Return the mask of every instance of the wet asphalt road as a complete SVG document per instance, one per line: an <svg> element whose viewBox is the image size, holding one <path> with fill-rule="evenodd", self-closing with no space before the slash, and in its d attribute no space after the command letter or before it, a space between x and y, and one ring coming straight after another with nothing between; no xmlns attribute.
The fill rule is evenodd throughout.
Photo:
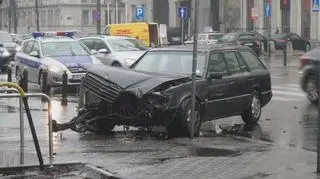
<svg viewBox="0 0 320 179"><path fill-rule="evenodd" d="M282 57L273 57L268 64L272 77L273 99L264 109L260 120L257 125L250 126L244 125L239 117L226 118L216 121L224 130L223 134L217 136L211 132L214 128L212 122L206 123L202 126L202 137L192 140L180 138L165 140L155 135L131 131L124 133L121 126L116 128L116 133L111 136L106 136L91 134L79 134L69 130L54 134L54 150L56 154L53 162L68 162L75 161L88 162L107 169L124 178L245 178L303 178L313 177L312 173L315 169L316 135L317 106L310 105L298 84L298 68L299 64L298 57L290 57L287 67L282 67ZM18 165L21 161L19 147L19 126L18 101L14 99L0 99L0 166ZM30 104L45 161L48 162L48 151L47 118L46 104L37 99L30 99ZM53 97L52 110L54 119L60 122L67 121L76 115L76 97L70 97L70 101L67 107L61 107L59 97ZM37 163L35 152L27 122L25 126L26 143L24 149L24 164L30 164ZM36 85L30 85L35 89ZM0 78L5 79L3 74Z"/></svg>

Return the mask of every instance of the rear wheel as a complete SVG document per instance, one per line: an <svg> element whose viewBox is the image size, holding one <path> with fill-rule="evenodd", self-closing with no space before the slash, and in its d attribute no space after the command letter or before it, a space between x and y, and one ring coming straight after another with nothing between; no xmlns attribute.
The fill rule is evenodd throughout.
<svg viewBox="0 0 320 179"><path fill-rule="evenodd" d="M318 103L318 93L316 79L313 77L309 77L307 80L305 86L306 84L306 90L307 96L309 101L314 104Z"/></svg>
<svg viewBox="0 0 320 179"><path fill-rule="evenodd" d="M244 111L243 112L241 116L243 121L248 124L252 124L258 122L260 118L261 114L261 104L259 92L255 91L252 93L250 105L248 109Z"/></svg>

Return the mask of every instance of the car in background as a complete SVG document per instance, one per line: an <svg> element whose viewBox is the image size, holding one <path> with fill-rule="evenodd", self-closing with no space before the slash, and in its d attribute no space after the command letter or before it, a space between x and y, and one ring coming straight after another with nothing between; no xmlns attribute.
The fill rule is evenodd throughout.
<svg viewBox="0 0 320 179"><path fill-rule="evenodd" d="M0 31L0 69L1 71L5 71L6 70L9 63L14 60L14 58L15 54L21 50L21 49L20 45L16 44L13 40L10 33L4 31Z"/></svg>
<svg viewBox="0 0 320 179"><path fill-rule="evenodd" d="M87 68L87 73L81 84L78 117L72 120L81 119L72 129L79 132L84 132L88 130L94 132L109 132L117 125L127 125L139 127L165 126L169 136L199 136L201 122L213 120L235 115L241 115L244 122L251 124L257 123L261 115L261 108L270 102L272 96L270 74L266 67L249 47L242 46L218 45L212 49L204 48L198 48L196 75L196 99L195 120L190 120L191 97L193 53L193 47L184 45L180 47L153 48L149 50L133 64L129 69L115 68L109 66L93 65ZM63 126L54 122L54 131L63 130ZM193 126L192 131L189 126Z"/></svg>
<svg viewBox="0 0 320 179"><path fill-rule="evenodd" d="M86 72L82 65L85 64L102 64L91 52L84 44L73 38L73 33L59 32L53 33L33 32L33 38L24 41L22 45L22 51L17 53L15 57L15 74L17 81L21 81L22 77L22 71L26 66L28 69L28 81L40 85L40 89L44 90L42 83L44 71L48 71L47 84L48 93L52 87L58 87L62 85L62 74L67 71L68 79L68 86L79 86L82 79L85 76Z"/></svg>
<svg viewBox="0 0 320 179"><path fill-rule="evenodd" d="M316 48L312 50L308 52L307 52L300 57L300 66L299 70L300 76L300 85L303 91L306 92L308 98L311 103L317 104L319 99L318 90L319 83L320 63L320 48Z"/></svg>
<svg viewBox="0 0 320 179"><path fill-rule="evenodd" d="M271 39L274 43L274 48L277 50L284 50L285 47L287 47L287 50L295 50L304 51L308 51L311 49L311 45L309 41L304 39L300 36L298 34L289 32L290 33L286 33L272 34Z"/></svg>
<svg viewBox="0 0 320 179"><path fill-rule="evenodd" d="M211 32L207 33L199 33L198 36L198 43L201 44L205 44L209 45L216 44L220 38L225 34L222 33L214 32ZM184 42L186 44L193 44L194 40L193 41L193 37L190 37L192 38Z"/></svg>
<svg viewBox="0 0 320 179"><path fill-rule="evenodd" d="M223 35L218 41L219 44L232 44L237 45L235 44L247 46L251 48L258 56L262 53L261 42L256 34L257 33L249 32L231 32L233 33L228 33Z"/></svg>
<svg viewBox="0 0 320 179"><path fill-rule="evenodd" d="M116 36L96 35L98 36L93 36L80 38L80 41L84 43L94 54L103 64L108 65L128 68L132 64L142 55L146 52L149 48L140 41L134 38L122 36Z"/></svg>

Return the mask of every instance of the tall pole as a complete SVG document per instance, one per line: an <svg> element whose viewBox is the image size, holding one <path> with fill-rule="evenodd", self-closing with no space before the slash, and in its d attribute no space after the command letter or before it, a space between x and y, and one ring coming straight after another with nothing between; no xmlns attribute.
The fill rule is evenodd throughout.
<svg viewBox="0 0 320 179"><path fill-rule="evenodd" d="M125 3L125 23L129 22L128 21L128 0L126 0Z"/></svg>
<svg viewBox="0 0 320 179"><path fill-rule="evenodd" d="M40 31L39 20L39 13L38 0L35 0L35 5L36 19L36 26L38 33Z"/></svg>
<svg viewBox="0 0 320 179"><path fill-rule="evenodd" d="M194 129L195 113L195 106L196 100L195 96L196 90L196 77L197 59L198 40L198 16L199 0L195 0L194 19L194 36L193 51L193 55L192 74L192 86L191 105L191 115L192 117L189 124L190 136L191 140L194 136Z"/></svg>
<svg viewBox="0 0 320 179"><path fill-rule="evenodd" d="M107 9L108 16L106 17L108 17L107 21L109 26L110 22L110 5L108 0Z"/></svg>
<svg viewBox="0 0 320 179"><path fill-rule="evenodd" d="M11 0L13 8L13 12L12 10L13 14L13 21L14 33L17 34L17 25L18 21L17 16L17 7L16 0Z"/></svg>
<svg viewBox="0 0 320 179"><path fill-rule="evenodd" d="M116 20L116 24L120 23L118 21L118 0L116 0L116 16L115 14Z"/></svg>
<svg viewBox="0 0 320 179"><path fill-rule="evenodd" d="M101 32L101 1L99 0L97 0L96 7L97 5L96 9L97 7L97 14L100 16L96 19L97 21L97 25L96 23L97 27L96 26L97 30L97 34L100 34Z"/></svg>

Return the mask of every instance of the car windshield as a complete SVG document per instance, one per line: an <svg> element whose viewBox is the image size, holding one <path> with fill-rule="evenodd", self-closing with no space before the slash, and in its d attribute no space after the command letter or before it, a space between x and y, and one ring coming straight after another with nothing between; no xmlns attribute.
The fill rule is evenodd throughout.
<svg viewBox="0 0 320 179"><path fill-rule="evenodd" d="M9 33L0 33L0 41L3 42L12 42L13 41L12 38Z"/></svg>
<svg viewBox="0 0 320 179"><path fill-rule="evenodd" d="M148 49L148 47L144 45L141 41L134 39L108 39L107 41L113 50L117 52L122 51L143 51Z"/></svg>
<svg viewBox="0 0 320 179"><path fill-rule="evenodd" d="M42 52L44 56L52 57L65 56L88 56L92 54L86 49L87 48L77 41L60 41L58 42L43 42L42 45Z"/></svg>
<svg viewBox="0 0 320 179"><path fill-rule="evenodd" d="M223 34L210 34L208 37L209 40L218 40L222 38Z"/></svg>
<svg viewBox="0 0 320 179"><path fill-rule="evenodd" d="M236 40L237 36L237 34L235 33L229 33L224 35L223 35L220 40L223 42L228 42Z"/></svg>
<svg viewBox="0 0 320 179"><path fill-rule="evenodd" d="M159 73L179 74L184 75L191 75L192 73L192 65L193 53L188 51L152 51L154 52L149 52L144 56L142 58L133 68L136 70L141 71ZM197 64L197 71L196 71L198 75L202 75L204 71L206 58L204 53L198 53Z"/></svg>
<svg viewBox="0 0 320 179"><path fill-rule="evenodd" d="M273 33L272 38L277 39L282 39L287 37L287 34L274 34Z"/></svg>

